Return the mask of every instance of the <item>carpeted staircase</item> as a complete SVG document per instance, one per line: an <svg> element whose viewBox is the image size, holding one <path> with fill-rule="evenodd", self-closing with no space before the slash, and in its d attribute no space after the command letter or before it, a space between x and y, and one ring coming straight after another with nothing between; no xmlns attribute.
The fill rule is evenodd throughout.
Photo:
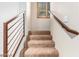
<svg viewBox="0 0 79 59"><path fill-rule="evenodd" d="M25 42L24 47L21 52L21 55L19 56L30 57L58 57L59 55L58 51L55 47L55 43L53 39L52 41L52 37L49 31L29 31L29 34L27 39L29 39Z"/></svg>

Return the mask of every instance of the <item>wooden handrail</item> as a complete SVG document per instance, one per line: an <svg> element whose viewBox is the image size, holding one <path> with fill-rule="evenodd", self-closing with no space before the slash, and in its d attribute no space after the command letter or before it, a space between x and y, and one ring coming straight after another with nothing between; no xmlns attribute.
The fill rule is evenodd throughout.
<svg viewBox="0 0 79 59"><path fill-rule="evenodd" d="M15 55L17 50L18 50L18 48L21 42L22 42L22 40L25 35L25 15L24 12L22 12L16 15L16 16L11 19L10 20L4 23L4 27L3 26L4 34L3 34L3 39L5 40L3 41L3 55L4 57L7 57L11 55L8 55L8 54L12 46L13 46L12 51L14 49L14 47L16 48L11 56L13 56L14 58ZM8 26L11 22L13 22L14 20L17 20L14 24L11 25L9 28ZM17 20L18 17L21 17L19 16L22 13L22 15L23 17L20 18L20 19ZM13 29L10 34L8 32L10 29ZM16 45L15 46L13 46L13 43L17 44L17 46ZM19 43L15 43L15 41L19 41ZM9 37L12 36L10 40ZM16 36L16 34L18 33L18 35ZM12 35L12 34L15 34L15 35ZM10 52L10 54L13 52ZM13 37L15 37L15 39ZM9 45L11 45L10 47ZM16 26L17 23L17 26ZM13 43L10 42L13 42ZM13 28L14 27L14 29ZM19 34L21 34L19 35ZM18 37L20 37L18 38ZM12 40L14 40L12 41ZM20 21L21 20L21 21ZM15 26L16 26L16 27ZM20 40L20 41L19 41Z"/></svg>
<svg viewBox="0 0 79 59"><path fill-rule="evenodd" d="M3 55L5 58L8 54L6 53L8 52L7 48L8 50L7 45L7 41L8 43L7 39L8 35L6 34L8 33L7 30L8 28L6 23L5 22L3 26L4 26L3 30L4 28L4 33L5 35L3 37L4 41L3 39Z"/></svg>
<svg viewBox="0 0 79 59"><path fill-rule="evenodd" d="M67 31L74 34L78 35L79 33L78 31L77 33L77 31L70 28L66 25L59 19L58 18L58 17L54 15L51 11L49 11L50 15L51 13L55 19L62 27L63 28Z"/></svg>

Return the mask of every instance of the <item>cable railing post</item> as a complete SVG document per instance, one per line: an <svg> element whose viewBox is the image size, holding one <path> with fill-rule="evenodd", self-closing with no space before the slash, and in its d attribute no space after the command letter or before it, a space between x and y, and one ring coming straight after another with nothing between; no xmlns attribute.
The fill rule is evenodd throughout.
<svg viewBox="0 0 79 59"><path fill-rule="evenodd" d="M7 40L8 34L7 30L8 28L7 23L5 23L3 24L4 28L4 33L3 37L4 35L3 39L4 37L3 44L3 56L6 57L8 56L8 47L7 42L8 44L8 38Z"/></svg>
<svg viewBox="0 0 79 59"><path fill-rule="evenodd" d="M25 11L23 14L23 34L25 37Z"/></svg>

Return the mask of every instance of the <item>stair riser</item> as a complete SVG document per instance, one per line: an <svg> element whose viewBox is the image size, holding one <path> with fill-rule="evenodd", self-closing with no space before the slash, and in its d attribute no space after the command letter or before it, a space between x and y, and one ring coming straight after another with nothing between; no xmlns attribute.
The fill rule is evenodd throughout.
<svg viewBox="0 0 79 59"><path fill-rule="evenodd" d="M51 45L50 44L46 45L32 45L34 44L30 45L32 44L28 45L28 47L55 47L55 44Z"/></svg>
<svg viewBox="0 0 79 59"><path fill-rule="evenodd" d="M52 36L50 35L31 35L29 36L31 40L51 40L52 38Z"/></svg>
<svg viewBox="0 0 79 59"><path fill-rule="evenodd" d="M37 37L33 36L35 37L30 37L31 40L51 40L52 39L51 35L50 37Z"/></svg>
<svg viewBox="0 0 79 59"><path fill-rule="evenodd" d="M30 40L50 40L52 39L46 38L30 38Z"/></svg>
<svg viewBox="0 0 79 59"><path fill-rule="evenodd" d="M29 31L29 35L50 35L50 31Z"/></svg>

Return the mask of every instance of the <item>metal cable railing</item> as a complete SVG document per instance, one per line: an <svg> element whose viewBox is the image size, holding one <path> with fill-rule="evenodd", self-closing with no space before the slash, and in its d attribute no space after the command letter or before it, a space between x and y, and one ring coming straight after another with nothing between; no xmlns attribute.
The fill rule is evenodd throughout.
<svg viewBox="0 0 79 59"><path fill-rule="evenodd" d="M11 57L15 56L17 50L22 40L25 35L25 14L26 13L22 12L20 13L8 21L4 23L4 32L3 37L4 35L3 48L3 56L6 57L13 56Z"/></svg>

